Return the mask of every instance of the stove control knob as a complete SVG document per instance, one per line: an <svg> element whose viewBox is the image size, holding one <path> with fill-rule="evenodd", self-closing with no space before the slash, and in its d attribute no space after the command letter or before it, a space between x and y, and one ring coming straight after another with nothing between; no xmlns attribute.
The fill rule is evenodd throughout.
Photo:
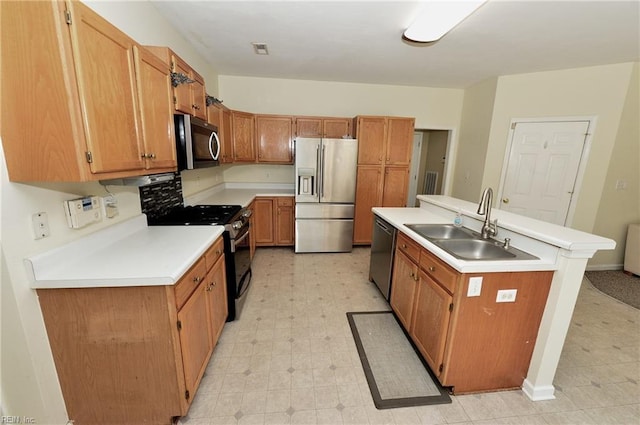
<svg viewBox="0 0 640 425"><path fill-rule="evenodd" d="M240 221L235 221L232 225L233 229L238 230L242 228L243 227L243 223Z"/></svg>
<svg viewBox="0 0 640 425"><path fill-rule="evenodd" d="M242 216L245 218L247 218L251 217L252 213L252 211L248 209L243 211Z"/></svg>

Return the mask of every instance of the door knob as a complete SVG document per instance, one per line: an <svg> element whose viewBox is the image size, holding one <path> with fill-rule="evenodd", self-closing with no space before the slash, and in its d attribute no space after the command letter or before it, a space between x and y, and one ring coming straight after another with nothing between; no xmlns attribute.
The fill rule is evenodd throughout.
<svg viewBox="0 0 640 425"><path fill-rule="evenodd" d="M504 204L508 204L509 202L509 198L503 198L502 201Z"/></svg>

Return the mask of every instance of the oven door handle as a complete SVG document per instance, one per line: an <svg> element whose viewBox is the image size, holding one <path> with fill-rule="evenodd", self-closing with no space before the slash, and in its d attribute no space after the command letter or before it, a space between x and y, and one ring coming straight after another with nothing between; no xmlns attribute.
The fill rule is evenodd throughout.
<svg viewBox="0 0 640 425"><path fill-rule="evenodd" d="M233 240L233 242L231 245L231 251L234 252L236 251L235 247L239 244L245 239L249 236L249 230L247 227L247 229L242 235L242 236L237 239Z"/></svg>

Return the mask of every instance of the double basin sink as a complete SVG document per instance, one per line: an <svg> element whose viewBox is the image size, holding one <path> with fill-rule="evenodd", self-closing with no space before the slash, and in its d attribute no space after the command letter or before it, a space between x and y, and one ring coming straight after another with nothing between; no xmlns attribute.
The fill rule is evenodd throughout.
<svg viewBox="0 0 640 425"><path fill-rule="evenodd" d="M504 242L493 239L483 239L480 234L469 229L448 224L406 224L404 225L432 243L455 257L462 260L482 260L486 261L507 260L537 260L539 258L510 246L505 246Z"/></svg>

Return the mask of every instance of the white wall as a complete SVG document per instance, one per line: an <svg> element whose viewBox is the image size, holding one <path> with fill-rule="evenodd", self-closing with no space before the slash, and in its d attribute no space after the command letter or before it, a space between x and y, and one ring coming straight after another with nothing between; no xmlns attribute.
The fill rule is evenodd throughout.
<svg viewBox="0 0 640 425"><path fill-rule="evenodd" d="M505 154L510 123L512 118L584 116L596 116L597 122L581 190L577 195L576 213L570 227L591 233L594 227L597 211L603 191L604 184L630 81L633 63L620 64L507 76L499 77L498 82L481 187L499 187L501 172Z"/></svg>
<svg viewBox="0 0 640 425"><path fill-rule="evenodd" d="M453 175L453 181L452 196L472 202L476 202L482 190L482 182L490 131L498 80L494 78L479 83L467 89L465 93L461 127L455 169Z"/></svg>
<svg viewBox="0 0 640 425"><path fill-rule="evenodd" d="M589 269L621 267L624 261L625 244L628 224L635 223L640 223L640 75L640 64L636 63L633 72L622 114L606 176L604 187L593 229L594 233L617 240L617 245L615 250L597 252L593 259L589 261ZM625 190L617 190L616 185L619 180L625 181L627 186Z"/></svg>

